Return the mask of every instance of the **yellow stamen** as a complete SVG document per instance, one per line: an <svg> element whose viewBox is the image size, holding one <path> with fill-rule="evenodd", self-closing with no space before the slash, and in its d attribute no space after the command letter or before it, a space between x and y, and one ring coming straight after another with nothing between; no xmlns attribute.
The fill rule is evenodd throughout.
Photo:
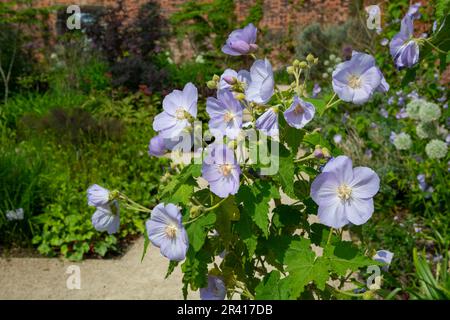
<svg viewBox="0 0 450 320"><path fill-rule="evenodd" d="M342 184L337 188L337 192L338 196L340 199L345 201L349 199L351 196L352 192L352 188L345 184Z"/></svg>
<svg viewBox="0 0 450 320"><path fill-rule="evenodd" d="M354 75L350 75L348 79L348 83L351 88L356 89L361 87L361 78L358 76Z"/></svg>
<svg viewBox="0 0 450 320"><path fill-rule="evenodd" d="M165 228L165 232L168 237L172 239L175 238L177 231L178 230L176 226L174 225L170 225Z"/></svg>

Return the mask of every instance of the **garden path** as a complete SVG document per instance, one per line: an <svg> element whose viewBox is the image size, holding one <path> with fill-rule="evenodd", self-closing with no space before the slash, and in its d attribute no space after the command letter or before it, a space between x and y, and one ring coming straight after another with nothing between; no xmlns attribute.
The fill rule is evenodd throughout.
<svg viewBox="0 0 450 320"><path fill-rule="evenodd" d="M113 259L88 259L81 262L75 262L54 258L27 257L23 258L10 258L0 257L0 299L182 299L181 284L182 274L179 267L173 273L168 279L164 279L167 270L168 260L161 256L157 248L150 246L146 256L141 264L140 260L144 243L143 238L139 238L121 258ZM71 274L66 274L67 268L72 265L80 266L81 284L81 289L68 289L66 283ZM198 291L189 295L189 299L199 299Z"/></svg>

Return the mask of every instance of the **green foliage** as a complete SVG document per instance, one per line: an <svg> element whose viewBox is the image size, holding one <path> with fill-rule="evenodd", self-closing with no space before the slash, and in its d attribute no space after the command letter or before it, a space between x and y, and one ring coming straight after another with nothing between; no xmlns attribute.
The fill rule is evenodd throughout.
<svg viewBox="0 0 450 320"><path fill-rule="evenodd" d="M219 50L225 41L228 35L234 29L236 18L234 13L235 5L233 0L195 1L191 0L182 4L180 10L175 13L171 16L170 21L178 37L182 38L187 37L194 48L196 55L207 51L212 48Z"/></svg>

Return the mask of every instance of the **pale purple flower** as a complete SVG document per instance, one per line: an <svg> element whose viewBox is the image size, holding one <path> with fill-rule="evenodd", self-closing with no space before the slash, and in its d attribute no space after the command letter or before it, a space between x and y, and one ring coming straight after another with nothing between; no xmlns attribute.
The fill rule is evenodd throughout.
<svg viewBox="0 0 450 320"><path fill-rule="evenodd" d="M391 131L389 139L391 143L393 143L397 135L395 132Z"/></svg>
<svg viewBox="0 0 450 320"><path fill-rule="evenodd" d="M425 191L426 190L428 186L426 182L426 178L424 174L420 174L416 176L418 177L417 178L419 185L419 187L421 191Z"/></svg>
<svg viewBox="0 0 450 320"><path fill-rule="evenodd" d="M396 119L403 119L408 117L408 115L405 108L401 108L397 114L396 115Z"/></svg>
<svg viewBox="0 0 450 320"><path fill-rule="evenodd" d="M419 46L417 42L413 39L413 21L409 15L404 15L406 16L402 19L400 32L394 36L390 43L390 53L394 60L396 67L400 69L406 67L411 67L417 63L419 59Z"/></svg>
<svg viewBox="0 0 450 320"><path fill-rule="evenodd" d="M392 95L388 100L388 102L387 100L388 105L392 105L394 103L395 99Z"/></svg>
<svg viewBox="0 0 450 320"><path fill-rule="evenodd" d="M107 231L109 235L115 233L118 231L120 224L120 210L118 202L114 200L106 205L96 206L96 210L92 216L91 220L94 227L98 231Z"/></svg>
<svg viewBox="0 0 450 320"><path fill-rule="evenodd" d="M383 107L381 108L380 109L380 115L385 118L388 118L389 115L387 110Z"/></svg>
<svg viewBox="0 0 450 320"><path fill-rule="evenodd" d="M410 99L419 99L419 95L416 90L413 91L407 94L407 97Z"/></svg>
<svg viewBox="0 0 450 320"><path fill-rule="evenodd" d="M198 95L197 88L191 83L187 83L182 91L176 89L166 96L163 101L163 107L164 111L155 117L153 123L153 129L158 132L161 137L165 139L174 139L180 137L184 129L185 129L191 125L190 118L196 118L197 114L197 103Z"/></svg>
<svg viewBox="0 0 450 320"><path fill-rule="evenodd" d="M366 157L370 159L371 157L372 159L373 154L371 149L369 148L368 150L367 148L364 154Z"/></svg>
<svg viewBox="0 0 450 320"><path fill-rule="evenodd" d="M344 125L347 121L349 117L349 114L347 110L342 116L341 121Z"/></svg>
<svg viewBox="0 0 450 320"><path fill-rule="evenodd" d="M333 76L332 84L334 90L341 100L348 102L352 102L356 104L362 104L368 101L375 91L387 92L389 87L380 70L375 64L375 60L371 55L354 51L351 60L339 64L333 72L332 78Z"/></svg>
<svg viewBox="0 0 450 320"><path fill-rule="evenodd" d="M209 153L204 159L202 167L202 176L209 184L211 192L222 198L226 198L229 194L233 195L236 194L239 188L241 171L236 159L233 151L224 144L212 144L209 149Z"/></svg>
<svg viewBox="0 0 450 320"><path fill-rule="evenodd" d="M152 243L154 245L159 248L162 255L172 261L181 261L185 259L189 246L189 240L185 229L182 223L182 216L179 209L173 204L169 202L166 206L163 202L153 208L150 219L146 220L146 228L149 239Z"/></svg>
<svg viewBox="0 0 450 320"><path fill-rule="evenodd" d="M373 121L370 125L370 128L374 129L378 127L378 125L374 122Z"/></svg>
<svg viewBox="0 0 450 320"><path fill-rule="evenodd" d="M447 99L446 95L445 94L439 98L437 98L437 101L443 103L441 102L445 102Z"/></svg>
<svg viewBox="0 0 450 320"><path fill-rule="evenodd" d="M251 80L250 73L246 70L241 70L238 72L232 69L226 69L222 75L221 75L219 83L218 88L219 91L224 90L228 90L232 91L232 89L233 85L239 81L239 82L243 83L245 87L243 88L246 89L247 88Z"/></svg>
<svg viewBox="0 0 450 320"><path fill-rule="evenodd" d="M387 250L380 250L376 252L377 253L373 256L373 260L386 264L381 268L385 271L387 271L392 261L394 255L395 254Z"/></svg>
<svg viewBox="0 0 450 320"><path fill-rule="evenodd" d="M324 225L335 228L340 228L350 223L357 225L365 224L372 215L374 210L373 198L379 190L379 185L380 181L378 176L372 169L365 167L359 167L353 168L351 159L346 156L339 156L334 159L329 161L324 168L321 174L316 177L311 186L311 197L319 205L318 214L319 221Z"/></svg>
<svg viewBox="0 0 450 320"><path fill-rule="evenodd" d="M432 26L432 30L434 34L435 33L437 29L438 23L437 25L437 21L434 21Z"/></svg>
<svg viewBox="0 0 450 320"><path fill-rule="evenodd" d="M265 134L268 136L274 137L278 135L279 134L278 121L278 111L275 107L271 107L266 111L257 119L255 124L256 128L260 130Z"/></svg>
<svg viewBox="0 0 450 320"><path fill-rule="evenodd" d="M264 104L268 102L274 93L274 85L275 85L272 67L269 61L266 59L264 60L256 60L251 67L250 72L251 81L245 93L246 97L248 101L253 102L260 104Z"/></svg>
<svg viewBox="0 0 450 320"><path fill-rule="evenodd" d="M226 54L234 56L245 55L253 52L257 50L258 46L256 44L257 28L251 23L242 29L235 30L229 35L225 45L222 48L222 52Z"/></svg>
<svg viewBox="0 0 450 320"><path fill-rule="evenodd" d="M109 190L100 186L96 184L94 184L89 187L87 191L87 195L88 205L91 206L103 206L107 205L110 201L110 194Z"/></svg>
<svg viewBox="0 0 450 320"><path fill-rule="evenodd" d="M384 46L388 45L389 43L389 39L385 38L383 38L380 42L381 45Z"/></svg>
<svg viewBox="0 0 450 320"><path fill-rule="evenodd" d="M205 288L200 288L200 296L202 300L224 300L224 299L226 295L226 287L224 282L222 278L217 276L212 275L208 275L208 286Z"/></svg>
<svg viewBox="0 0 450 320"><path fill-rule="evenodd" d="M419 2L416 3L410 6L408 11L407 14L412 19L418 19L422 16L421 15L419 11L420 7L421 7L421 3Z"/></svg>
<svg viewBox="0 0 450 320"><path fill-rule="evenodd" d="M342 136L341 134L337 134L333 136L333 140L335 144L338 144L342 142Z"/></svg>
<svg viewBox="0 0 450 320"><path fill-rule="evenodd" d="M319 84L317 83L315 83L313 88L312 95L313 98L316 98L321 91L322 90Z"/></svg>
<svg viewBox="0 0 450 320"><path fill-rule="evenodd" d="M295 96L291 105L284 113L284 118L285 116L286 121L290 126L298 129L302 128L313 119L315 112L315 108L313 104L309 102L307 102L296 96Z"/></svg>
<svg viewBox="0 0 450 320"><path fill-rule="evenodd" d="M217 93L218 99L211 97L207 98L206 106L206 110L210 117L209 126L212 134L217 137L222 137L225 135L232 139L236 139L242 127L243 108L239 101L235 99L232 93L227 90L222 90Z"/></svg>
<svg viewBox="0 0 450 320"><path fill-rule="evenodd" d="M149 155L157 157L160 157L164 155L166 150L166 146L164 142L164 140L161 136L157 135L150 140L148 154L149 152Z"/></svg>

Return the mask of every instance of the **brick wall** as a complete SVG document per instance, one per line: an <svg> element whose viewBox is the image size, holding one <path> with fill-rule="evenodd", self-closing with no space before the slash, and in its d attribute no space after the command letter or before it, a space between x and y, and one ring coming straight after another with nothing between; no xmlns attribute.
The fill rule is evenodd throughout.
<svg viewBox="0 0 450 320"><path fill-rule="evenodd" d="M301 26L309 24L313 22L330 23L344 22L348 16L350 0L264 0L264 15L260 26L276 31L282 31L288 28L290 23ZM110 0L34 0L33 5L42 7L43 6L61 5L66 6L73 4L77 4L81 6L113 6L117 1ZM157 0L161 7L163 15L167 17L178 10L179 6L185 2L185 0ZM249 10L256 2L256 0L236 0L236 13L239 22L244 20L248 14ZM133 16L140 6L148 0L126 0L126 5L131 16Z"/></svg>

